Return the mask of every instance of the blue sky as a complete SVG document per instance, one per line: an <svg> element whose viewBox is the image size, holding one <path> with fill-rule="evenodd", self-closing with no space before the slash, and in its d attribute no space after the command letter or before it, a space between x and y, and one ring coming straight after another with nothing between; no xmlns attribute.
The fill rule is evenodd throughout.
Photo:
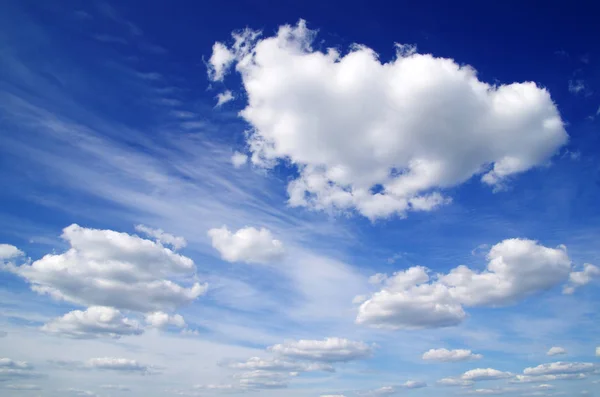
<svg viewBox="0 0 600 397"><path fill-rule="evenodd" d="M599 283L600 113L597 8L592 2L536 4L464 2L306 2L80 1L45 2L5 0L0 5L0 384L3 395L44 396L204 396L257 394L266 396L525 395L593 395L600 379Z"/></svg>

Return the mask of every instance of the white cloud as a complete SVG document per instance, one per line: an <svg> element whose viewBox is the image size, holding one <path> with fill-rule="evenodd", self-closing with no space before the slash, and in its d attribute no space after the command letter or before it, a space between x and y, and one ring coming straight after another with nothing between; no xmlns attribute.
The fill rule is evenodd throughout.
<svg viewBox="0 0 600 397"><path fill-rule="evenodd" d="M235 168L239 168L246 164L248 160L248 156L242 153L236 151L232 156L231 158L231 162Z"/></svg>
<svg viewBox="0 0 600 397"><path fill-rule="evenodd" d="M451 378L449 377L447 378L443 378L436 382L437 385L444 386L456 386L465 387L473 385L474 382L472 381L455 378Z"/></svg>
<svg viewBox="0 0 600 397"><path fill-rule="evenodd" d="M51 321L42 327L43 331L67 337L83 339L89 339L103 337L119 338L128 335L139 335L144 332L137 321L129 319L123 316L119 310L109 307L93 306L84 311L75 310Z"/></svg>
<svg viewBox="0 0 600 397"><path fill-rule="evenodd" d="M460 349L450 350L443 348L439 349L431 349L423 354L422 359L430 361L453 362L482 359L480 358L484 357L480 354L475 354L470 351L472 350Z"/></svg>
<svg viewBox="0 0 600 397"><path fill-rule="evenodd" d="M509 378L513 376L510 372L505 372L501 371L491 368L478 368L465 372L461 377L461 379L469 381L476 381L493 380L504 379Z"/></svg>
<svg viewBox="0 0 600 397"><path fill-rule="evenodd" d="M600 346L598 346L597 348L596 346L596 350L595 353L597 357L600 357Z"/></svg>
<svg viewBox="0 0 600 397"><path fill-rule="evenodd" d="M172 325L179 328L183 328L187 326L184 319L180 314L170 315L167 313L158 311L146 314L145 319L146 323L153 327L158 328L162 328L168 325Z"/></svg>
<svg viewBox="0 0 600 397"><path fill-rule="evenodd" d="M517 375L509 382L514 383L536 383L549 382L559 380L582 380L587 378L586 374L582 373L571 373L569 374L543 375L534 375L536 376L528 375Z"/></svg>
<svg viewBox="0 0 600 397"><path fill-rule="evenodd" d="M146 235L146 236L154 238L157 241L164 245L170 245L173 249L177 250L185 247L187 244L186 240L182 237L176 236L165 232L161 229L155 229L148 227L144 225L136 225L135 230Z"/></svg>
<svg viewBox="0 0 600 397"><path fill-rule="evenodd" d="M408 381L401 385L405 388L408 389L414 389L427 387L427 383L422 381Z"/></svg>
<svg viewBox="0 0 600 397"><path fill-rule="evenodd" d="M569 283L563 288L563 293L567 294L571 294L579 287L586 285L594 279L600 277L600 268L591 264L587 263L583 265L583 270L579 271L574 271L570 273L569 278Z"/></svg>
<svg viewBox="0 0 600 397"><path fill-rule="evenodd" d="M497 389L487 389L482 388L478 389L475 389L467 391L468 394L483 395L495 395L507 393L507 392L511 390Z"/></svg>
<svg viewBox="0 0 600 397"><path fill-rule="evenodd" d="M304 363L288 361L277 359L265 359L258 357L252 357L247 360L239 362L231 362L227 364L228 367L234 369L239 369L252 371L253 370L279 371L290 372L308 372L321 371L332 372L335 370L331 365L322 363Z"/></svg>
<svg viewBox="0 0 600 397"><path fill-rule="evenodd" d="M284 374L276 372L260 370L251 371L245 372L236 376L239 380L240 387L254 389L273 389L286 388L289 383L290 374Z"/></svg>
<svg viewBox="0 0 600 397"><path fill-rule="evenodd" d="M559 113L548 92L531 82L493 86L479 80L475 70L469 66L461 66L453 60L418 53L400 46L395 59L382 64L372 49L356 44L346 56L331 47L325 53L311 47L317 32L308 30L303 20L295 26L281 26L275 36L258 39L258 32L238 34L230 50L223 43L215 43L208 74L219 81L234 62L248 97L248 104L240 115L254 127L247 139L252 155L252 163L269 168L279 162L290 162L299 168L299 176L288 185L289 205L322 210L355 210L372 220L397 214L403 216L409 211L430 211L451 201L439 191L462 183L478 175L483 183L499 188L509 177L546 163L568 139Z"/></svg>
<svg viewBox="0 0 600 397"><path fill-rule="evenodd" d="M509 239L492 246L487 255L488 263L485 271L475 271L462 265L453 269L447 274L430 275L428 268L417 266L395 273L390 277L377 275L377 281L383 283L382 289L374 293L359 307L356 322L382 328L403 329L434 328L457 325L465 319L466 314L462 306L489 306L493 307L513 304L528 296L551 288L567 280L571 271L571 262L564 246L549 248L541 245L535 241L523 239Z"/></svg>
<svg viewBox="0 0 600 397"><path fill-rule="evenodd" d="M282 259L284 252L283 244L278 240L274 238L269 230L265 228L258 229L251 227L247 227L240 229L233 233L225 226L219 228L209 229L208 234L212 241L212 245L221 255L223 259L229 262L240 262L266 264Z"/></svg>
<svg viewBox="0 0 600 397"><path fill-rule="evenodd" d="M84 305L106 306L137 311L172 310L181 305L192 302L206 291L208 286L195 282L188 289L167 278L171 276L184 277L193 277L195 270L194 262L189 258L178 254L153 241L143 239L137 236L113 231L84 228L74 224L63 230L63 239L70 244L70 249L61 254L48 254L33 263L19 266L9 265L3 268L19 275L30 283L33 290L41 294L48 294L54 298Z"/></svg>
<svg viewBox="0 0 600 397"><path fill-rule="evenodd" d="M322 340L307 340L289 341L269 347L268 350L280 355L294 359L329 362L343 362L367 358L372 354L372 347L363 342L355 341L341 338L333 337Z"/></svg>
<svg viewBox="0 0 600 397"><path fill-rule="evenodd" d="M339 394L333 395L329 394L327 395L322 395L319 397L346 397L345 395Z"/></svg>
<svg viewBox="0 0 600 397"><path fill-rule="evenodd" d="M142 364L132 359L108 357L101 357L99 358L92 358L85 363L85 367L93 369L105 370L140 373L145 374L155 371L150 367Z"/></svg>
<svg viewBox="0 0 600 397"><path fill-rule="evenodd" d="M545 375L579 374L583 374L592 372L598 368L597 364L581 362L556 362L552 363L547 363L539 365L536 367L532 367L526 368L523 372L524 375L534 376Z"/></svg>
<svg viewBox="0 0 600 397"><path fill-rule="evenodd" d="M0 260L10 259L24 255L24 253L16 247L12 245L6 244L0 244Z"/></svg>
<svg viewBox="0 0 600 397"><path fill-rule="evenodd" d="M553 346L555 347L551 347L546 354L549 356L560 355L562 355L567 354L567 350L561 347Z"/></svg>
<svg viewBox="0 0 600 397"><path fill-rule="evenodd" d="M219 93L215 98L217 99L217 103L215 107L219 107L228 102L229 102L236 98L230 90L227 90L222 93Z"/></svg>
<svg viewBox="0 0 600 397"><path fill-rule="evenodd" d="M235 56L227 47L222 44L217 42L213 46L212 50L212 54L208 62L208 74L210 79L214 81L222 81L229 67L233 63Z"/></svg>

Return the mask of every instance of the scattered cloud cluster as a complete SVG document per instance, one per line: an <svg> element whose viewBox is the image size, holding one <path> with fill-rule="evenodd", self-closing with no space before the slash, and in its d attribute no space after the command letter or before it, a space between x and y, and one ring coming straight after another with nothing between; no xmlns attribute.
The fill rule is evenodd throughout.
<svg viewBox="0 0 600 397"><path fill-rule="evenodd" d="M463 321L467 315L463 307L495 307L513 304L529 296L549 289L574 278L582 285L588 282L589 278L582 277L572 270L572 264L564 246L553 248L546 247L533 240L521 239L507 239L491 247L487 255L488 263L485 270L477 271L461 265L444 274L430 275L430 270L419 265L396 273L389 277L381 274L371 278L373 282L382 284L381 290L374 293L360 305L356 322L376 327L402 329L434 328L457 325Z"/></svg>
<svg viewBox="0 0 600 397"><path fill-rule="evenodd" d="M414 47L398 45L396 58L383 64L375 52L366 46L356 45L345 56L333 47L323 52L312 47L316 34L301 19L296 26L282 25L274 36L261 38L261 33L247 29L234 34L232 46L216 42L208 65L209 79L221 81L233 65L241 77L249 102L240 115L254 128L246 139L255 165L269 168L280 162L289 162L298 168L299 176L288 184L289 205L321 210L355 210L372 220L415 211L430 211L452 201L442 193L443 189L461 184L475 176L497 190L502 189L509 177L544 164L568 139L560 115L547 90L532 82L492 85L479 80L475 70L449 59L418 53Z"/></svg>

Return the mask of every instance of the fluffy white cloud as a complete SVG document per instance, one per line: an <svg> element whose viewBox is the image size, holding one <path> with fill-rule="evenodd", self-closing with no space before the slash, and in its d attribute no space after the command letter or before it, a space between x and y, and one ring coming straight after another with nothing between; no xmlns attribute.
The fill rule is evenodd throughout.
<svg viewBox="0 0 600 397"><path fill-rule="evenodd" d="M141 373L146 374L154 371L151 367L142 364L132 359L108 357L102 357L98 358L92 358L85 363L85 368L104 370Z"/></svg>
<svg viewBox="0 0 600 397"><path fill-rule="evenodd" d="M501 371L491 368L478 368L465 372L461 377L461 379L469 381L476 381L491 380L504 379L509 378L513 376L510 372L505 372Z"/></svg>
<svg viewBox="0 0 600 397"><path fill-rule="evenodd" d="M579 271L574 271L570 273L569 280L569 284L562 290L566 294L571 294L579 287L586 285L594 279L600 277L600 268L591 264L587 263L583 265L583 270Z"/></svg>
<svg viewBox="0 0 600 397"><path fill-rule="evenodd" d="M222 93L220 93L216 96L217 102L216 106L214 107L219 107L235 98L233 94L230 90L227 90Z"/></svg>
<svg viewBox="0 0 600 397"><path fill-rule="evenodd" d="M294 359L329 362L343 362L367 358L372 354L372 347L363 342L350 340L341 338L334 337L321 340L307 340L289 341L269 347L268 350L280 355Z"/></svg>
<svg viewBox="0 0 600 397"><path fill-rule="evenodd" d="M146 235L155 239L159 242L163 244L170 245L173 249L177 250L185 247L187 244L186 240L182 237L176 236L165 232L161 229L155 229L148 227L144 225L136 225L135 230Z"/></svg>
<svg viewBox="0 0 600 397"><path fill-rule="evenodd" d="M3 268L24 278L31 284L31 288L38 293L50 295L54 298L84 305L106 306L144 312L159 310L172 310L181 305L192 302L206 291L207 287L197 282L187 288L169 280L169 276L192 277L195 271L195 265L191 259L176 253L158 243L135 236L110 230L101 230L84 228L74 224L64 229L62 236L70 245L70 249L61 254L48 254L33 263L17 266L9 264Z"/></svg>
<svg viewBox="0 0 600 397"><path fill-rule="evenodd" d="M12 245L6 244L0 244L0 260L3 260L10 259L24 255L24 253L16 247Z"/></svg>
<svg viewBox="0 0 600 397"><path fill-rule="evenodd" d="M420 381L408 381L403 384L402 383L402 387L409 389L414 389L427 387L427 386L426 382Z"/></svg>
<svg viewBox="0 0 600 397"><path fill-rule="evenodd" d="M374 219L397 214L403 216L409 211L429 211L450 201L439 190L460 184L478 175L484 183L499 189L507 178L545 163L568 139L560 115L547 90L532 82L493 85L480 81L473 67L460 65L453 60L417 53L414 47L397 46L397 57L383 64L375 52L366 46L356 45L345 56L333 47L324 52L311 47L316 34L302 20L295 26L282 25L276 35L259 39L259 33L248 31L234 36L235 42L229 49L223 43L215 43L208 73L215 80L220 80L232 64L240 74L249 101L241 115L253 128L247 139L254 164L270 168L278 162L290 162L299 168L299 176L288 185L289 205L319 209L356 210L365 216Z"/></svg>
<svg viewBox="0 0 600 397"><path fill-rule="evenodd" d="M473 385L474 383L473 381L456 378L452 378L448 377L449 378L443 378L436 382L437 385L444 386L456 386L467 387Z"/></svg>
<svg viewBox="0 0 600 397"><path fill-rule="evenodd" d="M207 65L209 78L214 81L222 81L229 67L235 59L235 55L224 45L218 42L213 45L212 54Z"/></svg>
<svg viewBox="0 0 600 397"><path fill-rule="evenodd" d="M551 347L546 354L549 356L560 355L568 354L567 353L566 349L559 347L553 346L555 347Z"/></svg>
<svg viewBox="0 0 600 397"><path fill-rule="evenodd" d="M236 151L233 155L232 154L231 161L232 163L235 168L239 168L243 166L247 163L248 159L248 156L242 153Z"/></svg>
<svg viewBox="0 0 600 397"><path fill-rule="evenodd" d="M146 323L153 327L158 328L162 328L168 325L172 325L183 329L186 325L184 318L180 314L170 315L167 313L158 311L146 314L145 319Z"/></svg>
<svg viewBox="0 0 600 397"><path fill-rule="evenodd" d="M279 359L265 359L258 357L252 357L247 360L239 362L231 362L227 364L228 367L233 369L250 370L248 371L257 370L277 371L294 372L309 372L320 371L333 372L334 369L331 365L323 363L305 363L281 360Z"/></svg>
<svg viewBox="0 0 600 397"><path fill-rule="evenodd" d="M129 319L123 316L119 310L109 307L93 306L84 311L76 310L68 313L61 317L55 319L44 325L41 329L47 332L72 338L87 339L106 337L118 338L128 335L139 335L144 332L137 321Z"/></svg>
<svg viewBox="0 0 600 397"><path fill-rule="evenodd" d="M460 349L450 350L443 348L439 349L431 349L423 354L422 359L430 361L453 362L482 359L480 358L484 357L480 354L475 354L470 351L472 350Z"/></svg>
<svg viewBox="0 0 600 397"><path fill-rule="evenodd" d="M276 261L283 257L284 251L282 242L274 238L269 230L264 228L258 229L251 227L247 227L240 229L233 233L225 226L219 228L209 229L208 234L212 241L212 245L221 255L224 260L231 262L240 262L264 264Z"/></svg>
<svg viewBox="0 0 600 397"><path fill-rule="evenodd" d="M539 365L536 367L532 367L526 368L523 372L524 375L536 376L543 375L579 374L589 373L594 371L598 368L597 364L581 362L556 362L552 363L547 363Z"/></svg>
<svg viewBox="0 0 600 397"><path fill-rule="evenodd" d="M488 263L485 271L477 271L464 266L458 266L448 273L430 276L428 268L417 266L395 273L390 277L378 275L371 278L371 283L382 283L382 289L374 293L359 306L356 323L396 329L412 329L450 326L459 324L466 316L463 306L488 306L492 307L512 304L528 296L551 288L568 280L572 266L565 247L549 248L541 245L535 241L524 239L507 239L493 246L487 254Z"/></svg>

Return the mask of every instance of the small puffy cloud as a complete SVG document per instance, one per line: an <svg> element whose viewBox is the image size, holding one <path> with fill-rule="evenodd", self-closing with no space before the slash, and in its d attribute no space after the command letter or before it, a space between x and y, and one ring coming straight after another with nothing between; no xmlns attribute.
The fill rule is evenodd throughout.
<svg viewBox="0 0 600 397"><path fill-rule="evenodd" d="M248 156L242 153L236 151L232 156L231 158L231 162L235 168L239 168L246 164L248 160Z"/></svg>
<svg viewBox="0 0 600 397"><path fill-rule="evenodd" d="M183 248L187 245L186 241L183 237L175 236L171 234L165 232L161 229L154 229L144 225L135 225L135 230L146 235L147 236L153 238L157 241L164 245L168 245L172 247L176 250Z"/></svg>
<svg viewBox="0 0 600 397"><path fill-rule="evenodd" d="M218 94L215 98L217 99L217 103L214 107L220 107L224 104L233 100L235 97L231 91L227 90L223 92Z"/></svg>
<svg viewBox="0 0 600 397"><path fill-rule="evenodd" d="M259 32L246 31L235 35L231 47L215 42L208 75L219 81L233 64L241 77L248 101L241 115L253 128L246 138L254 165L270 168L282 162L297 166L298 176L288 184L289 205L319 210L355 211L373 220L397 215L404 216L411 211L431 211L450 202L450 198L443 195L443 190L463 183L475 177L498 191L510 177L545 164L568 140L560 114L548 91L532 82L492 85L480 80L474 68L449 59L418 53L414 47L398 46L396 56L383 64L375 51L363 45L355 45L345 54L334 48L323 50L313 45L316 35L301 19L296 26L282 25L275 35L259 38Z"/></svg>
<svg viewBox="0 0 600 397"><path fill-rule="evenodd" d="M182 286L169 278L172 277L193 279L196 264L189 258L178 254L159 243L136 236L109 230L88 229L74 224L63 230L62 237L71 247L62 254L48 254L36 261L16 266L10 264L2 268L22 277L30 283L33 290L41 294L46 294L57 299L88 306L105 306L143 312L162 310L173 310L180 306L191 302L206 292L207 286L196 282L188 287Z"/></svg>
<svg viewBox="0 0 600 397"><path fill-rule="evenodd" d="M90 369L107 370L123 372L141 373L144 374L153 372L152 368L140 363L135 360L123 358L105 357L101 357L99 358L92 358L85 363L85 367Z"/></svg>
<svg viewBox="0 0 600 397"><path fill-rule="evenodd" d="M0 244L0 260L12 259L13 258L17 257L24 256L24 253L16 247L12 245L6 244Z"/></svg>
<svg viewBox="0 0 600 397"><path fill-rule="evenodd" d="M93 306L84 311L75 310L51 321L42 327L43 331L50 333L77 339L90 339L104 337L118 338L129 335L139 335L143 333L143 330L137 321L129 319L123 316L119 310L109 307Z"/></svg>
<svg viewBox="0 0 600 397"><path fill-rule="evenodd" d="M476 369L470 370L464 373L461 377L462 380L473 381L496 380L509 378L513 376L510 372L505 372L501 371L491 368L478 368Z"/></svg>
<svg viewBox="0 0 600 397"><path fill-rule="evenodd" d="M240 262L266 264L279 260L283 257L284 251L282 242L274 238L269 230L265 228L258 229L251 227L247 227L240 229L233 233L225 226L209 230L208 234L212 241L212 245L221 255L222 259L231 262Z"/></svg>
<svg viewBox="0 0 600 397"><path fill-rule="evenodd" d="M380 328L403 329L433 328L458 325L467 317L464 307L493 307L511 305L531 295L544 291L570 279L572 264L564 246L553 248L546 247L533 240L521 239L509 239L492 246L487 255L488 264L484 271L474 270L462 265L452 269L449 273L430 275L429 269L421 266L415 266L388 276L379 274L371 277L370 282L376 284L382 284L382 289L374 293L359 306L356 322Z"/></svg>
<svg viewBox="0 0 600 397"><path fill-rule="evenodd" d="M583 374L592 372L599 368L595 363L577 362L555 362L553 363L547 363L539 365L536 367L532 367L526 368L523 372L524 375L534 376L545 375L579 374Z"/></svg>
<svg viewBox="0 0 600 397"><path fill-rule="evenodd" d="M269 347L268 350L282 356L294 359L315 361L332 362L344 362L368 358L372 353L372 347L363 342L334 337L321 340L307 340L289 341Z"/></svg>
<svg viewBox="0 0 600 397"><path fill-rule="evenodd" d="M456 378L446 377L448 378L444 378L437 381L436 384L442 386L448 386L455 387L453 386L467 387L473 385L474 383L473 381Z"/></svg>
<svg viewBox="0 0 600 397"><path fill-rule="evenodd" d="M453 362L482 359L480 358L484 357L480 354L475 354L470 351L472 350L460 349L450 350L443 348L438 349L431 349L423 354L422 359L429 361L449 362Z"/></svg>
<svg viewBox="0 0 600 397"><path fill-rule="evenodd" d="M186 325L184 318L180 314L170 315L166 313L158 311L146 314L145 319L146 323L152 327L159 328L163 328L166 326L171 325L180 328L184 328Z"/></svg>
<svg viewBox="0 0 600 397"><path fill-rule="evenodd" d="M567 285L563 288L563 293L567 294L571 294L579 287L583 286L587 284L593 280L600 277L600 268L592 264L586 263L581 271L572 271L569 276L569 281Z"/></svg>
<svg viewBox="0 0 600 397"><path fill-rule="evenodd" d="M225 365L230 368L250 371L255 370L259 370L289 372L313 372L317 371L334 372L334 369L331 365L323 363L309 363L288 361L279 359L265 359L258 357L252 357L245 361L230 362Z"/></svg>
<svg viewBox="0 0 600 397"><path fill-rule="evenodd" d="M549 356L560 355L568 354L567 353L566 349L559 347L554 346L556 347L551 347L546 354Z"/></svg>
<svg viewBox="0 0 600 397"><path fill-rule="evenodd" d="M411 380L406 382L401 386L407 389L415 389L427 387L427 383L422 381L413 381Z"/></svg>
<svg viewBox="0 0 600 397"><path fill-rule="evenodd" d="M234 53L229 50L226 46L218 42L213 45L212 54L209 60L207 65L208 69L208 75L210 80L215 81L222 81L230 66L233 62L235 58Z"/></svg>

